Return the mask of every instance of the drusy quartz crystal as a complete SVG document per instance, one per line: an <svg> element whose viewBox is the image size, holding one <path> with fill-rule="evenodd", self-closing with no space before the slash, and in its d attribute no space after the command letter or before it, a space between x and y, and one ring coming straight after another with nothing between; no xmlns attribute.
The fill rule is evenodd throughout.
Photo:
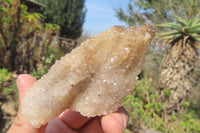
<svg viewBox="0 0 200 133"><path fill-rule="evenodd" d="M63 57L52 66L47 74L45 75L33 85L27 93L22 104L22 112L26 119L32 126L37 128L45 124L64 111L64 110L69 109L80 112L83 116L91 117L108 114L118 109L122 104L124 97L130 93L133 89L137 80L137 75L141 72L142 63L148 51L152 39L154 35L154 28L150 25L147 24L139 27L130 27L126 29L122 26L114 26L106 31L94 36L90 39L84 42L70 53Z"/></svg>

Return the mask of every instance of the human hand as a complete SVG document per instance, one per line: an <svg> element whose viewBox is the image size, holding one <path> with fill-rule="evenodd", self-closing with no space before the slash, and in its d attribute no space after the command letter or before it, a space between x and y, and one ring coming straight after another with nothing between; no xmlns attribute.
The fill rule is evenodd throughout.
<svg viewBox="0 0 200 133"><path fill-rule="evenodd" d="M123 107L120 108L115 112L111 114L99 117L89 118L83 116L79 113L71 110L67 110L61 114L60 115L60 116L54 119L47 124L39 128L33 128L25 119L21 112L21 104L24 98L26 93L36 80L31 76L27 74L24 74L17 77L17 83L19 94L19 104L20 102L18 113L11 127L8 132L9 133L123 133L127 125L128 119L128 114Z"/></svg>

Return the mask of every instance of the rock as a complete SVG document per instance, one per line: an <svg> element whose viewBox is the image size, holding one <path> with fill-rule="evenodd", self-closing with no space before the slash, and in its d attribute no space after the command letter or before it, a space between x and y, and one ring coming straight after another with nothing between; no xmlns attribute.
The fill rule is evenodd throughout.
<svg viewBox="0 0 200 133"><path fill-rule="evenodd" d="M109 114L118 109L121 105L126 95L133 90L137 80L137 76L140 72L144 58L148 51L152 39L154 35L154 30L151 25L144 25L140 27L130 27L126 29L122 26L116 26L91 38L91 39L84 42L70 53L66 55L54 64L46 75L45 75L33 85L28 92L22 104L22 112L28 121L35 127L39 127L45 124L64 111L64 110L69 109L80 112L83 116L91 117Z"/></svg>

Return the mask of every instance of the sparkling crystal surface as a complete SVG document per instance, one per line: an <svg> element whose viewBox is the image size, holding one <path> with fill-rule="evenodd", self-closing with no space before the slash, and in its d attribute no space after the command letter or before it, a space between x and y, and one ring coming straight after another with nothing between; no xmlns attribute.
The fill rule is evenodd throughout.
<svg viewBox="0 0 200 133"><path fill-rule="evenodd" d="M45 75L32 86L28 92L22 104L22 113L30 124L37 128L45 124L64 111L64 110L69 109L80 112L82 115L90 117L108 114L117 110L117 108L121 106L125 96L129 94L133 89L137 80L137 76L140 72L144 58L148 51L152 39L154 35L154 30L151 25L144 25L139 27L130 27L126 29L122 26L115 26L106 31L94 36L90 39L84 42L70 53L66 55L54 64L46 75Z"/></svg>

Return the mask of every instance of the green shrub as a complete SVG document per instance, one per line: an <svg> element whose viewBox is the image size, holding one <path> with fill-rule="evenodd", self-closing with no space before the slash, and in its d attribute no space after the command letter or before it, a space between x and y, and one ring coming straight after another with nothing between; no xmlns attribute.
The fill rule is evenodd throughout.
<svg viewBox="0 0 200 133"><path fill-rule="evenodd" d="M47 24L44 23L44 17L42 14L34 12L28 12L28 7L20 3L20 0L9 0L11 1L0 0L0 16L2 16L2 19L0 19L0 30L3 32L0 32L0 67L6 67L10 71L15 71L18 73L25 73L23 72L29 73L38 70L38 66L43 66L45 61L46 61L46 57L49 57L52 49L56 49L55 40L57 40L60 28L58 25L49 23Z"/></svg>
<svg viewBox="0 0 200 133"><path fill-rule="evenodd" d="M34 78L38 79L42 78L40 77L47 73L47 70L43 70L45 69L35 72L32 72L31 74Z"/></svg>
<svg viewBox="0 0 200 133"><path fill-rule="evenodd" d="M19 104L18 102L19 94L18 96L18 91L17 87L16 80L13 80L9 86L5 87L3 87L3 92L6 97L9 101L14 103L15 107L17 108Z"/></svg>
<svg viewBox="0 0 200 133"><path fill-rule="evenodd" d="M55 62L55 61L60 59L61 57L65 55L66 54L62 51L64 50L59 49L61 48L59 47L55 49L55 47L51 46L49 46L48 54L49 55L45 57L44 62L41 68L37 71L31 73L31 75L35 77L36 79L40 79L41 77L42 76L47 73L50 68Z"/></svg>
<svg viewBox="0 0 200 133"><path fill-rule="evenodd" d="M7 80L12 78L12 73L11 72L7 72L9 71L5 68L1 68L3 69L0 69L0 84L1 84Z"/></svg>
<svg viewBox="0 0 200 133"><path fill-rule="evenodd" d="M14 75L5 68L1 68L3 69L0 69L0 85L1 85L3 94L6 96L7 100L11 101L12 103L13 101L16 106L17 108L18 106L18 93L16 81L13 77L12 79L13 76ZM5 84L7 85L3 85L4 81L5 83L6 81L10 81Z"/></svg>
<svg viewBox="0 0 200 133"><path fill-rule="evenodd" d="M130 116L129 123L130 130L136 131L142 127L145 127L149 129L152 129L164 132L175 133L190 133L188 132L196 133L200 133L200 123L196 121L198 119L197 115L195 111L190 109L190 102L188 102L188 101L184 103L185 107L185 112L176 114L177 115L165 116L163 114L165 109L164 104L159 101L157 92L151 78L147 79L148 78L141 79L143 80L138 81L134 90L131 94L126 97L124 102L124 106L129 113ZM164 95L169 96L171 92L170 91L166 91Z"/></svg>

